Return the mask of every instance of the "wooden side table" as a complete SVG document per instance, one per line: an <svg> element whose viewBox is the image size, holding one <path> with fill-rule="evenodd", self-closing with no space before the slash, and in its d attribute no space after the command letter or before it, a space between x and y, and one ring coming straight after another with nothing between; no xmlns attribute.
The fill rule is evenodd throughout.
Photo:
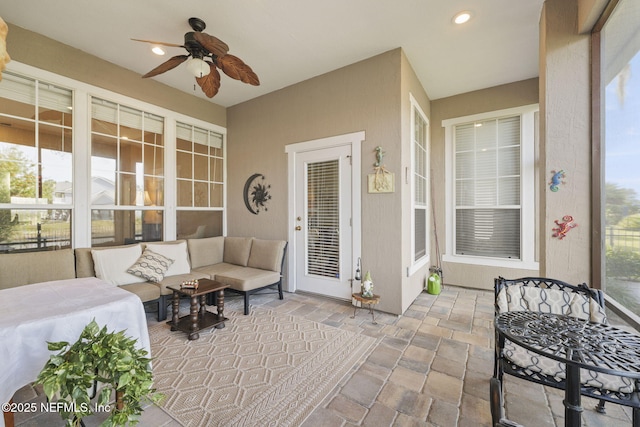
<svg viewBox="0 0 640 427"><path fill-rule="evenodd" d="M224 290L230 286L216 281L205 279L199 279L199 285L197 289L180 288L180 285L166 286L173 291L172 306L172 320L168 322L171 326L172 331L179 330L188 333L188 340L197 340L199 337L199 331L211 327L219 329L226 327L224 323L228 319L224 317ZM190 314L182 317L178 317L180 294L190 298ZM217 315L206 310L206 296L211 293L216 293L217 307Z"/></svg>
<svg viewBox="0 0 640 427"><path fill-rule="evenodd" d="M365 297L360 293L353 293L352 298L364 305L368 305L369 311L372 316L372 324L376 324L374 311L371 306L378 304L380 301L380 296L374 294L373 297ZM355 318L358 306L354 306L354 315L350 318Z"/></svg>

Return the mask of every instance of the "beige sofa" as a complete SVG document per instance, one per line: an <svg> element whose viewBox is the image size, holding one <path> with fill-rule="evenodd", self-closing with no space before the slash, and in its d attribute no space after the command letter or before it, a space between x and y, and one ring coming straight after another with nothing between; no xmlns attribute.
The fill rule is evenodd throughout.
<svg viewBox="0 0 640 427"><path fill-rule="evenodd" d="M181 274L168 275L160 282L151 282L126 273L126 269L135 263L146 247L146 242L141 244L92 248L79 248L75 250L76 277L89 277L94 276L115 284L138 295L143 302L158 302L158 321L167 319L167 312L168 296L172 293L166 286L180 284L184 281L197 279L206 277L195 274L190 274L189 267L181 268ZM113 253L117 259L105 258L106 268L97 266L95 262L99 254ZM154 242L150 249L154 249L155 245L183 245L186 252L186 241ZM184 254L186 258L188 261L188 254ZM168 274L173 271L167 271Z"/></svg>
<svg viewBox="0 0 640 427"><path fill-rule="evenodd" d="M287 241L237 237L216 237L98 248L84 248L0 255L0 289L46 281L95 276L108 281L138 295L143 302L158 302L158 320L166 320L167 308L172 292L167 286L179 285L186 280L209 278L229 285L231 291L244 295L244 314L249 314L249 295L276 287L280 299L283 299L282 282L282 271L287 245ZM161 280L153 282L125 273L147 248L173 261Z"/></svg>
<svg viewBox="0 0 640 427"><path fill-rule="evenodd" d="M192 273L205 276L230 286L229 290L244 295L244 315L249 314L249 295L276 287L281 301L283 299L282 282L282 272L287 245L287 241L237 237L213 237L200 239L187 239L191 263Z"/></svg>

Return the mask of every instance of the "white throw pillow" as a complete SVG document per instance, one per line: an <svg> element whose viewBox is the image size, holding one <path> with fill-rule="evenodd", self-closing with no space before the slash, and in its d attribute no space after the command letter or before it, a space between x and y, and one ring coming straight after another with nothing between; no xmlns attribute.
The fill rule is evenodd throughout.
<svg viewBox="0 0 640 427"><path fill-rule="evenodd" d="M142 250L140 245L133 245L129 247L109 249L91 250L92 257L94 262L94 269L97 277L107 282L117 285L125 285L135 283L145 282L146 279L127 273L127 269L140 257Z"/></svg>
<svg viewBox="0 0 640 427"><path fill-rule="evenodd" d="M159 282L163 280L165 274L169 267L173 262L173 260L154 252L147 248L146 248L140 257L127 271L127 272L143 278L152 282Z"/></svg>
<svg viewBox="0 0 640 427"><path fill-rule="evenodd" d="M183 242L172 244L155 244L147 243L146 247L154 252L164 256L174 261L164 275L165 277L183 274L189 274L191 270L188 257L187 242L183 240Z"/></svg>

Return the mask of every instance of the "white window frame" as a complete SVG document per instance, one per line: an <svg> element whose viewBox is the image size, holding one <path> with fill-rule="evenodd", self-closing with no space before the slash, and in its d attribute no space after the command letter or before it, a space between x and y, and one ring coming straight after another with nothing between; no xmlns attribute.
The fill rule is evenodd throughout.
<svg viewBox="0 0 640 427"><path fill-rule="evenodd" d="M430 166L430 122L426 115L419 105L415 98L410 93L411 115L411 127L410 131L411 139L411 146L410 195L411 199L410 220L410 236L411 248L410 252L411 260L410 265L407 270L407 276L409 277L430 263L430 254L431 244L429 236L430 211ZM415 139L415 113L418 112L422 119L425 121L427 129L426 134L426 149L424 163L426 166L426 171L425 204L424 208L425 212L425 255L417 260L415 259L416 249L415 233L416 187L416 176Z"/></svg>
<svg viewBox="0 0 640 427"><path fill-rule="evenodd" d="M539 110L538 104L524 106L443 120L442 125L445 129L445 200L446 244L442 261L455 263L537 270L539 265L535 258L536 227L535 218L535 160L536 116ZM456 216L455 203L455 155L454 126L475 121L489 120L513 115L521 115L521 179L520 183L521 205L521 228L520 233L521 255L520 259L495 258L486 256L480 256L460 255L456 254L455 245L456 228L455 221Z"/></svg>
<svg viewBox="0 0 640 427"><path fill-rule="evenodd" d="M91 248L91 217L90 192L91 172L90 168L91 158L91 100L92 96L164 117L165 156L164 165L176 165L176 121L186 123L221 134L223 138L223 147L226 147L227 132L226 128L130 97L12 60L7 66L7 70L32 78L73 90L73 169L72 248ZM176 172L174 167L165 167L164 206L164 240L168 241L176 239ZM227 222L226 207L226 190L223 195L223 235L226 235ZM226 171L227 165L226 148L222 148L225 156L223 163L223 176L226 181Z"/></svg>

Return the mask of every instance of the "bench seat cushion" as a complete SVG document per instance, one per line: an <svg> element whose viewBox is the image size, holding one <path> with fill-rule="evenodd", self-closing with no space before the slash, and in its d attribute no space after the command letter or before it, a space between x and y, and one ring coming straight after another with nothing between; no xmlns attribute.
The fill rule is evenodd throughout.
<svg viewBox="0 0 640 427"><path fill-rule="evenodd" d="M557 381L566 380L565 364L540 355L518 346L505 339L504 356L517 365L530 371L554 377ZM631 378L615 376L589 370L581 369L581 383L590 386L617 392L630 393L634 391L634 382Z"/></svg>
<svg viewBox="0 0 640 427"><path fill-rule="evenodd" d="M226 273L215 274L215 280L228 285L233 289L241 291L249 291L276 283L280 281L280 274L276 272L248 267L237 270L232 270Z"/></svg>

